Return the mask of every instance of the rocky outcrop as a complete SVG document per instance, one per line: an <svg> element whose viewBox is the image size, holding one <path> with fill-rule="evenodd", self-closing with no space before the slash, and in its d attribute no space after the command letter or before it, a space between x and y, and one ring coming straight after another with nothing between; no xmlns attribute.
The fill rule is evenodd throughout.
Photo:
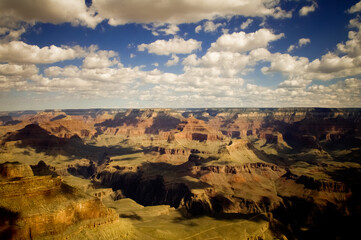
<svg viewBox="0 0 361 240"><path fill-rule="evenodd" d="M34 176L33 172L29 165L25 165L18 162L5 162L7 163L0 164L0 178L9 179L22 178L26 177L30 177Z"/></svg>
<svg viewBox="0 0 361 240"><path fill-rule="evenodd" d="M78 190L62 182L61 177L43 176L31 176L28 172L32 168L23 166L21 170L18 164L12 164L12 170L7 169L6 173L14 173L22 170L22 176L16 173L17 179L0 181L0 209L1 213L0 220L2 224L0 232L1 239L30 239L42 237L48 237L63 233L65 231L75 224L81 227L91 228L98 226L111 223L119 219L114 210L106 208L99 199L85 194Z"/></svg>
<svg viewBox="0 0 361 240"><path fill-rule="evenodd" d="M59 175L56 171L58 170L54 167L47 165L43 160L39 161L37 165L31 165L31 168L35 176L51 176L55 177ZM66 174L62 174L60 175L64 175Z"/></svg>
<svg viewBox="0 0 361 240"><path fill-rule="evenodd" d="M282 143L284 142L283 137L281 133L272 133L262 132L260 135L260 139L264 139L266 140L266 144L275 144Z"/></svg>
<svg viewBox="0 0 361 240"><path fill-rule="evenodd" d="M54 121L59 120L67 117L66 116L65 114L60 114L54 117L55 118L50 119L50 121Z"/></svg>
<svg viewBox="0 0 361 240"><path fill-rule="evenodd" d="M244 173L250 173L255 170L259 169L262 172L268 169L278 173L276 174L281 176L284 172L284 170L275 165L271 164L264 163L258 162L260 163L251 163L245 164L241 166L231 166L225 165L209 166L199 167L200 172L201 171L207 171L215 173L235 174Z"/></svg>
<svg viewBox="0 0 361 240"><path fill-rule="evenodd" d="M133 109L125 112L121 112L115 115L113 119L108 119L100 123L95 124L95 127L100 127L105 134L116 135L139 136L146 134L154 134L158 135L176 128L181 121L179 118L172 116L175 115L168 111L164 110L148 109L143 110L141 109Z"/></svg>
<svg viewBox="0 0 361 240"><path fill-rule="evenodd" d="M202 142L207 141L212 141L223 140L223 136L222 136L221 132L218 131L207 125L204 121L193 118L195 117L190 117L184 121L179 124L177 128L180 132L174 134L174 138L177 139L185 139Z"/></svg>
<svg viewBox="0 0 361 240"><path fill-rule="evenodd" d="M29 124L22 129L16 132L7 134L7 136L5 136L5 141L21 141L21 145L25 146L29 145L36 148L58 148L66 143L66 139L55 137L57 136L52 135L47 131L36 124Z"/></svg>
<svg viewBox="0 0 361 240"><path fill-rule="evenodd" d="M10 116L0 116L0 126L10 126L15 125L21 123L21 121L19 120L15 120Z"/></svg>
<svg viewBox="0 0 361 240"><path fill-rule="evenodd" d="M286 174L281 177L283 177L287 179L291 179L295 181L295 183L304 185L304 188L312 190L315 190L319 192L327 192L332 193L330 192L337 193L346 193L350 192L350 191L346 184L339 182L328 180L330 181L322 180L317 180L311 177L303 175L299 176L293 174L289 171L288 170Z"/></svg>
<svg viewBox="0 0 361 240"><path fill-rule="evenodd" d="M67 165L67 172L75 176L81 176L87 178L94 176L97 171L98 170L96 165L91 161L75 161L74 163L70 164Z"/></svg>
<svg viewBox="0 0 361 240"><path fill-rule="evenodd" d="M191 154L191 150L187 149L172 149L161 147L154 147L154 151L155 151L162 155L162 154L175 155L189 156Z"/></svg>
<svg viewBox="0 0 361 240"><path fill-rule="evenodd" d="M156 176L149 178L143 178L140 172L135 173L131 172L127 172L117 171L113 172L103 171L98 174L97 178L103 186L111 187L115 191L120 189L125 196L134 200L140 204L145 206L160 205L169 205L178 208L184 196L189 195L190 191L184 183L174 183L170 184L164 182L163 176Z"/></svg>

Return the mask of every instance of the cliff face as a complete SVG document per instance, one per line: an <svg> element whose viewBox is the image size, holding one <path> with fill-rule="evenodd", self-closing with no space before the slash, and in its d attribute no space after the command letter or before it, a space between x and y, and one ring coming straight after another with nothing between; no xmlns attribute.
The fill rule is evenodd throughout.
<svg viewBox="0 0 361 240"><path fill-rule="evenodd" d="M0 235L2 239L29 239L50 236L55 236L67 230L72 225L79 225L79 227L92 228L117 221L118 217L114 210L106 208L98 199L85 194L78 190L62 182L61 177L41 176L34 176L30 174L31 168L27 165L6 163L0 166L2 176L8 177L16 176L16 179L6 180L0 181L0 208L2 213L1 220L2 225ZM16 173L15 175L8 173Z"/></svg>
<svg viewBox="0 0 361 240"><path fill-rule="evenodd" d="M204 141L212 141L223 140L222 134L205 123L204 121L193 118L195 117L191 117L186 119L177 126L177 130L181 131L180 132L174 134L174 139L185 139L203 142Z"/></svg>
<svg viewBox="0 0 361 240"><path fill-rule="evenodd" d="M19 178L28 177L34 177L33 172L29 165L20 164L19 162L5 162L7 163L0 164L0 177L8 180L9 179Z"/></svg>

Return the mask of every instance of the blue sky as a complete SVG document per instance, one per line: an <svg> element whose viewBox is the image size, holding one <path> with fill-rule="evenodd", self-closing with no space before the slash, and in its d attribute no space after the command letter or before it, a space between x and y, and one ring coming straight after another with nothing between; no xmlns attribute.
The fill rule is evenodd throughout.
<svg viewBox="0 0 361 240"><path fill-rule="evenodd" d="M91 1L73 0L56 1L50 0L0 0L0 110L9 110L117 107L123 108L168 107L361 107L361 2L357 0L200 0L196 1L178 0L159 1L149 0L95 0Z"/></svg>

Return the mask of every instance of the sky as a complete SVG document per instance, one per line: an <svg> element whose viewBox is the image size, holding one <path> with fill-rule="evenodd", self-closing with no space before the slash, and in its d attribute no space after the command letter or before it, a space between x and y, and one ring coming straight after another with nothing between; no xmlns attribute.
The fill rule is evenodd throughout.
<svg viewBox="0 0 361 240"><path fill-rule="evenodd" d="M0 0L0 111L84 108L195 108L228 107L361 107L361 1L356 0L116 0Z"/></svg>

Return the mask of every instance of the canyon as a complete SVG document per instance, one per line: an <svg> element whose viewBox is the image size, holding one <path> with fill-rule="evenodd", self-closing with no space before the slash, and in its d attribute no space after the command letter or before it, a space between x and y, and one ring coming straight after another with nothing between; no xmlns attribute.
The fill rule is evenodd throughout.
<svg viewBox="0 0 361 240"><path fill-rule="evenodd" d="M361 215L361 109L291 108L216 108L212 109L95 109L0 112L0 239L6 239L316 239L349 239L356 235Z"/></svg>

